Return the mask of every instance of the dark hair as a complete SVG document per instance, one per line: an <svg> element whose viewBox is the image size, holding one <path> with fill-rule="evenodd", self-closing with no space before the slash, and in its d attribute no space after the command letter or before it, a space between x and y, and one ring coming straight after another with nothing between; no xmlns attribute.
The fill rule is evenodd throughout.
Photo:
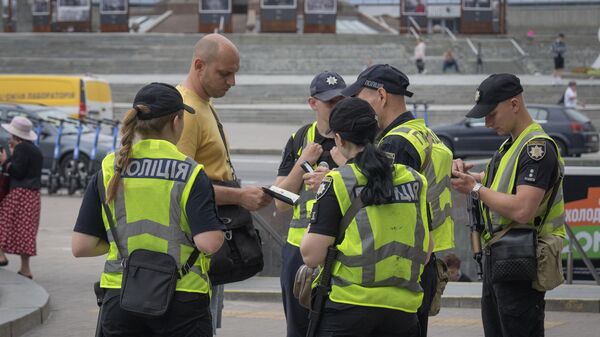
<svg viewBox="0 0 600 337"><path fill-rule="evenodd" d="M455 268L460 269L461 261L459 257L456 254L452 253L448 253L443 259L449 268L451 267Z"/></svg>
<svg viewBox="0 0 600 337"><path fill-rule="evenodd" d="M393 192L393 167L390 160L385 153L378 149L373 144L377 131L377 123L374 110L366 101L358 98L350 97L342 100L336 104L331 113L329 122L331 130L340 135L343 140L348 141L355 144L364 146L364 150L355 157L355 164L367 180L366 187L362 189L360 197L365 205L375 205L382 204L388 201Z"/></svg>

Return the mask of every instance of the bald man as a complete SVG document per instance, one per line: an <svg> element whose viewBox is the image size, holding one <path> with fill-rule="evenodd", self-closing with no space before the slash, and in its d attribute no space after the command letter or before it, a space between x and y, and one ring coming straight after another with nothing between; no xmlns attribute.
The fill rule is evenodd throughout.
<svg viewBox="0 0 600 337"><path fill-rule="evenodd" d="M238 179L231 164L228 143L221 123L210 99L223 97L231 87L235 85L235 75L240 67L240 59L238 50L234 44L224 36L217 34L209 34L200 39L195 46L194 53L189 72L185 80L177 87L184 99L184 103L194 108L196 114L184 113L184 129L177 146L180 151L204 166L204 170L213 183L217 205L238 205L250 211L257 211L270 203L271 198L263 192L259 186L236 188L222 186L223 183L231 182ZM213 328L220 327L220 321L223 299L223 286L214 286L210 305L213 319Z"/></svg>

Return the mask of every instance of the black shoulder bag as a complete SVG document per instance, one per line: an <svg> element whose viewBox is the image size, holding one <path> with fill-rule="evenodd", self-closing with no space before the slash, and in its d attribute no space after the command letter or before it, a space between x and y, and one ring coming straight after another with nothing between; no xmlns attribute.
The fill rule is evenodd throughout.
<svg viewBox="0 0 600 337"><path fill-rule="evenodd" d="M309 315L309 322L306 337L312 337L316 336L318 326L324 309L325 303L329 295L331 288L332 269L338 252L336 246L343 241L346 230L358 212L363 207L363 203L359 194L352 201L350 207L340 222L340 231L333 245L328 248L321 276L317 285L313 290L312 297L312 303Z"/></svg>
<svg viewBox="0 0 600 337"><path fill-rule="evenodd" d="M209 276L212 284L216 285L241 281L249 278L262 271L264 265L261 239L258 231L254 226L252 216L249 211L238 205L220 205L218 208L218 215L226 227L225 234L225 242L221 247L211 258L211 262L209 272ZM227 144L222 125L211 106L211 110L218 126L221 137L227 153L227 160L232 170L234 179L235 180L223 182L213 181L213 185L218 185L233 188L242 188L236 177L229 153L229 149Z"/></svg>
<svg viewBox="0 0 600 337"><path fill-rule="evenodd" d="M164 315L169 308L175 292L177 280L187 274L199 256L200 252L196 248L180 271L174 258L167 254L144 249L136 249L129 255L120 244L117 231L114 226L112 214L106 202L105 191L101 172L99 172L97 182L101 201L109 223L110 230L122 260L123 270L120 294L120 307L124 310L143 317L158 317Z"/></svg>

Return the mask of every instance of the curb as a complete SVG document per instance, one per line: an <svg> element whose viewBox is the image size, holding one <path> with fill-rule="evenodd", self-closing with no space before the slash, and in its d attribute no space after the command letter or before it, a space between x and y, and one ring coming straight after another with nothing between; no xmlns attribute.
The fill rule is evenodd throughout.
<svg viewBox="0 0 600 337"><path fill-rule="evenodd" d="M50 311L49 306L50 301L49 297L43 306L32 311L22 316L18 317L11 321L0 324L0 337L18 337L23 335L34 328L39 326L43 324L47 319Z"/></svg>
<svg viewBox="0 0 600 337"><path fill-rule="evenodd" d="M235 149L230 149L230 153L232 154L249 155L276 155L278 156L282 154L282 150L280 149L237 149L233 148Z"/></svg>
<svg viewBox="0 0 600 337"><path fill-rule="evenodd" d="M583 313L600 313L600 299L568 299L546 298L546 310L551 311ZM242 290L227 290L226 288L224 299L230 301L273 302L282 302L281 292L277 291L264 291ZM481 297L477 296L442 296L442 308L462 308L477 309L481 307Z"/></svg>
<svg viewBox="0 0 600 337"><path fill-rule="evenodd" d="M27 281L32 283L28 288L20 291L10 291L5 294L0 292L1 297L8 298L8 302L14 300L9 297L18 298L31 297L32 294L39 296L39 304L24 305L21 307L0 307L0 315L3 319L0 319L0 337L17 337L23 335L32 329L41 325L47 320L50 312L50 297L44 288L32 281Z"/></svg>

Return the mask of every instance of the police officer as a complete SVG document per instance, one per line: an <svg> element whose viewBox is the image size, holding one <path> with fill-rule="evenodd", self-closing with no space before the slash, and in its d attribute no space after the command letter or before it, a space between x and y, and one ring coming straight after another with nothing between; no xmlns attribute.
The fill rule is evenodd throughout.
<svg viewBox="0 0 600 337"><path fill-rule="evenodd" d="M368 101L377 114L379 125L381 131L377 140L378 147L389 155L398 164L403 164L411 167L425 176L428 182L427 198L431 220L431 233L434 244L434 252L450 249L454 247L454 225L451 215L452 204L450 186L450 180L453 154L426 125L423 119L415 118L413 114L406 109L405 97L412 97L413 93L407 90L409 83L407 76L395 67L385 64L377 64L363 71L359 76L356 82L343 91L344 96L354 96ZM430 305L436 292L437 282L437 273L435 263L435 254L426 266L421 279L421 283L425 296L418 315L421 328L421 336L427 336L427 327Z"/></svg>
<svg viewBox="0 0 600 337"><path fill-rule="evenodd" d="M319 187L309 229L301 244L301 252L305 263L312 267L323 264L329 246L333 244L340 231L340 221L350 206L354 196L362 198L363 205L345 231L343 240L337 245L338 253L332 269L331 289L318 330L317 336L418 336L419 328L416 313L423 299L423 293L418 283L419 276L430 252L431 245L428 228L426 196L427 182L425 177L412 168L399 164L391 165L387 156L373 145L377 129L375 113L368 103L358 98L346 98L335 105L330 118L330 127L335 134L336 146L348 160L346 164L328 173Z"/></svg>
<svg viewBox="0 0 600 337"><path fill-rule="evenodd" d="M331 151L335 144L333 136L329 131L329 119L331 111L336 102L343 98L340 91L347 86L342 77L334 72L324 71L313 78L310 87L309 105L316 115L316 121L303 126L289 138L283 153L282 161L278 170L278 176L275 182L277 186L300 195L300 199L294 207L293 215L287 237L287 241L282 250L281 286L288 337L302 337L306 336L308 324L308 310L301 306L293 294L293 286L296 272L303 263L298 247L307 228L312 208L315 202L315 194L325 174L332 168L337 166L332 158ZM307 160L315 171L311 173L304 172L300 165ZM282 211L288 209L289 205L276 200L277 210Z"/></svg>
<svg viewBox="0 0 600 337"><path fill-rule="evenodd" d="M72 238L72 252L75 257L97 256L107 254L105 266L101 278L101 287L106 290L102 306L101 325L104 337L121 336L211 336L212 332L209 305L210 284L207 273L211 254L217 251L223 243L223 226L217 217L212 186L201 165L179 152L175 145L182 133L184 109L193 114L194 110L183 104L182 97L174 87L161 83L152 83L142 88L136 95L133 106L126 114L123 120L121 147L118 153L111 153L103 160L101 172L103 184L91 183L86 190ZM142 318L122 309L118 303L123 269L115 242L104 212L99 192L106 196L107 205L113 215L119 243L130 253L139 248L166 253L172 256L180 268L197 248L201 254L187 273L177 281L175 294L170 308L163 316L155 318ZM139 137L140 141L133 144L134 137Z"/></svg>
<svg viewBox="0 0 600 337"><path fill-rule="evenodd" d="M476 105L466 116L472 118L485 118L486 127L494 129L498 134L510 136L494 154L484 173L472 173L467 170L473 167L459 160L454 161L452 184L453 188L480 201L486 230L483 234L483 240L487 242L492 238L487 229L489 225L495 233L511 223L534 225L539 236L552 235L565 238L564 217L564 201L562 195L562 174L564 166L556 144L530 116L525 105L519 78L511 74L493 74L481 83L475 94ZM490 260L485 258L482 300L482 317L486 337L497 337L544 336L544 292L533 289L531 281L490 282Z"/></svg>

